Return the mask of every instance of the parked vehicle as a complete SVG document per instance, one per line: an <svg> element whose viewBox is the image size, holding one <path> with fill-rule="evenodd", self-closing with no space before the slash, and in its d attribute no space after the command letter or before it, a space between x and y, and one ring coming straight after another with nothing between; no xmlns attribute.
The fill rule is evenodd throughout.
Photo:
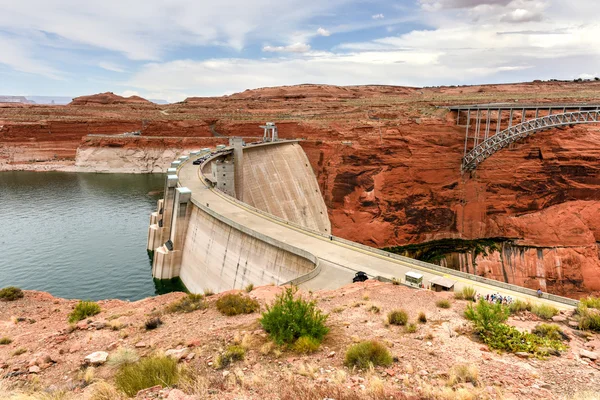
<svg viewBox="0 0 600 400"><path fill-rule="evenodd" d="M193 165L199 165L201 164L203 160L201 159L197 159L193 161Z"/></svg>
<svg viewBox="0 0 600 400"><path fill-rule="evenodd" d="M353 283L359 282L363 282L369 279L366 273L361 271L360 271L356 273L354 278L353 279Z"/></svg>

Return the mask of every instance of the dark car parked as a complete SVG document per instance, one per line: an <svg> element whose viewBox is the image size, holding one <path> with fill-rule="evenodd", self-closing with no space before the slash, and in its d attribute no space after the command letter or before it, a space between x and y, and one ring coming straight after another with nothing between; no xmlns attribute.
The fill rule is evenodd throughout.
<svg viewBox="0 0 600 400"><path fill-rule="evenodd" d="M366 273L361 271L360 271L356 273L354 278L353 279L353 283L359 282L363 282L369 279Z"/></svg>
<svg viewBox="0 0 600 400"><path fill-rule="evenodd" d="M193 165L200 165L202 163L202 159L198 159L193 161Z"/></svg>

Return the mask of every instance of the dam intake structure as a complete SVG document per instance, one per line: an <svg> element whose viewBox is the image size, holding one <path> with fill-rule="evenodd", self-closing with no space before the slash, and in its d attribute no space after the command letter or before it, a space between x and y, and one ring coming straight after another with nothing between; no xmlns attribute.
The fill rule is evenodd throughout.
<svg viewBox="0 0 600 400"><path fill-rule="evenodd" d="M481 294L502 292L515 298L552 304L560 308L576 307L577 301L550 294L538 299L537 293L533 290L397 255L332 236L327 210L312 168L298 140L267 140L245 144L241 139L231 138L230 145L194 152L173 162L166 175L164 198L158 201L157 211L151 215L148 239L148 250L153 251L153 276L157 279L170 279L179 277L190 292L200 293L207 289L216 292L243 288L247 285L292 284L311 290L334 289L350 283L356 272L363 271L371 278L387 281L402 278L409 272L421 273L425 284L441 277L452 280L455 290L471 285Z"/></svg>

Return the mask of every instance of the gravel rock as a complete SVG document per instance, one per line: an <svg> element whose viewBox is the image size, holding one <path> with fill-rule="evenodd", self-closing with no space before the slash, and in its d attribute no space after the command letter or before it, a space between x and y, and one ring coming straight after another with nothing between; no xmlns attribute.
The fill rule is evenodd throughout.
<svg viewBox="0 0 600 400"><path fill-rule="evenodd" d="M582 357L587 358L591 360L597 360L598 358L598 353L582 349L581 349L579 354L581 358Z"/></svg>
<svg viewBox="0 0 600 400"><path fill-rule="evenodd" d="M85 364L96 366L104 364L107 360L108 356L108 353L103 351L97 351L86 356L84 360Z"/></svg>

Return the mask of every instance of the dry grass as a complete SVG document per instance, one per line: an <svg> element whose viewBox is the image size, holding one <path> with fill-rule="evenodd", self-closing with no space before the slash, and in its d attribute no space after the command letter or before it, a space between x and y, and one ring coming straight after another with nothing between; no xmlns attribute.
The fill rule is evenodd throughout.
<svg viewBox="0 0 600 400"><path fill-rule="evenodd" d="M124 399L124 395L116 389L116 388L105 381L100 381L91 385L91 392L89 400L120 400Z"/></svg>
<svg viewBox="0 0 600 400"><path fill-rule="evenodd" d="M471 383L475 386L479 386L479 372L476 366L471 364L455 364L449 372L449 377L447 383L449 386L453 386L459 383Z"/></svg>

